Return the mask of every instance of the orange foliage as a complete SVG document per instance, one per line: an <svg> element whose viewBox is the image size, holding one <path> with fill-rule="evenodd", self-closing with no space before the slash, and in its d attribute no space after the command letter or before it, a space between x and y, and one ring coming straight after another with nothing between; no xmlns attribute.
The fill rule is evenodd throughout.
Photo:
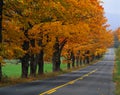
<svg viewBox="0 0 120 95"><path fill-rule="evenodd" d="M59 41L59 44L63 44L62 43L65 39L67 42L65 45L64 50L63 48L62 52L64 56L66 54L66 50L70 49L74 51L75 54L78 50L79 50L83 52L83 54L86 50L90 50L94 53L98 52L105 52L106 48L110 46L112 42L113 38L111 32L107 31L106 28L106 23L107 19L104 16L104 10L99 1L97 0L37 0L13 0L10 2L7 0L5 0L4 13L4 24L3 22L4 31L3 33L5 46L10 52L11 56L15 55L13 51L15 46L15 50L19 51L19 54L24 55L24 53L28 52L31 54L35 54L39 53L41 49L44 50L46 58L52 57L51 56L53 52L54 51L53 46L55 42L55 38L57 37ZM27 40L29 43L31 39L35 39L35 47L33 47L30 43L30 48L26 51L23 52L22 47L23 42ZM26 30L28 33L28 37L25 36L24 33ZM41 40L43 44L39 45L38 44L39 40ZM8 47L9 45L10 49Z"/></svg>

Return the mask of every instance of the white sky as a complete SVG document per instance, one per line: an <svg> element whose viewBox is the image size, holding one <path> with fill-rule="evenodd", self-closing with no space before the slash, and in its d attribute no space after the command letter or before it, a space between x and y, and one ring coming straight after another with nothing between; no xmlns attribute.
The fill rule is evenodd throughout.
<svg viewBox="0 0 120 95"><path fill-rule="evenodd" d="M107 13L117 14L120 14L120 0L103 0L104 4L103 2L105 10Z"/></svg>
<svg viewBox="0 0 120 95"><path fill-rule="evenodd" d="M104 2L103 5L105 10L105 14L108 19L108 23L111 25L110 28L110 29L114 29L113 30L120 26L120 0L101 0Z"/></svg>

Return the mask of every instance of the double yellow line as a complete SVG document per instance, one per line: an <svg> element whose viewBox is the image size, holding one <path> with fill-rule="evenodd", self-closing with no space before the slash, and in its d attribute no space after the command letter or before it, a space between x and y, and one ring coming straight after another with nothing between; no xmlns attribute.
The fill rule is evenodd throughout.
<svg viewBox="0 0 120 95"><path fill-rule="evenodd" d="M48 95L53 93L57 91L57 89L58 89L71 84L74 84L76 81L81 80L88 76L97 71L97 69L96 69L92 71L74 80L68 82L64 84L51 89L40 94L38 95Z"/></svg>

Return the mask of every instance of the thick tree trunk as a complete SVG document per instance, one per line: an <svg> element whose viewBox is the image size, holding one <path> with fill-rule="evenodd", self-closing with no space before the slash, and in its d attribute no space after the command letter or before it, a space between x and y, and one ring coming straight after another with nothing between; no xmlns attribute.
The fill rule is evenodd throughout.
<svg viewBox="0 0 120 95"><path fill-rule="evenodd" d="M22 66L22 76L23 78L27 78L28 76L28 70L30 58L29 52L28 52L25 54L26 55L21 58ZM28 33L29 29L30 29L34 26L29 22L28 21L29 28L27 29L23 29L25 28L21 29L24 31L25 38L26 37L30 42L28 41L26 40L24 40L22 47L23 50L26 51L29 49L29 45L30 43L31 42L31 44L33 41L32 39L32 42L29 37Z"/></svg>
<svg viewBox="0 0 120 95"><path fill-rule="evenodd" d="M0 0L0 44L2 44L2 12L3 8L2 10L3 4L3 0ZM0 82L2 79L2 63L0 63ZM0 50L1 50L1 49L0 48Z"/></svg>
<svg viewBox="0 0 120 95"><path fill-rule="evenodd" d="M56 71L60 71L60 55L59 42L57 37L56 36L56 41L53 47L54 49L53 55L52 58L53 68L53 72Z"/></svg>
<svg viewBox="0 0 120 95"><path fill-rule="evenodd" d="M41 35L41 38L38 43L38 45L42 48L37 56L38 66L38 74L40 75L44 74L44 53L43 46L41 45L43 45L42 41L43 37L43 33L41 33L40 37Z"/></svg>
<svg viewBox="0 0 120 95"><path fill-rule="evenodd" d="M75 66L75 56L72 50L71 55L72 66L74 69Z"/></svg>
<svg viewBox="0 0 120 95"><path fill-rule="evenodd" d="M60 69L60 56L59 43L57 41L54 46L54 52L52 57L53 67L53 71L59 71Z"/></svg>
<svg viewBox="0 0 120 95"><path fill-rule="evenodd" d="M52 57L53 67L53 71L60 71L61 69L60 68L61 60L60 59L62 50L67 41L67 38L65 38L60 44L58 38L59 37L56 37L56 41L53 47L54 49L53 56Z"/></svg>
<svg viewBox="0 0 120 95"><path fill-rule="evenodd" d="M29 55L27 54L21 59L22 65L22 78L27 78L28 77L28 73L29 61Z"/></svg>
<svg viewBox="0 0 120 95"><path fill-rule="evenodd" d="M22 78L27 78L28 77L28 73L29 61L29 57L30 57L28 53L27 53L21 58L22 70ZM23 45L22 46L23 50L28 50L29 48L29 42L28 41L24 41Z"/></svg>
<svg viewBox="0 0 120 95"><path fill-rule="evenodd" d="M37 60L36 56L34 54L31 56L30 63L30 76L36 76L37 64L36 60Z"/></svg>
<svg viewBox="0 0 120 95"><path fill-rule="evenodd" d="M36 55L34 54L33 53L30 57L30 74L31 76L35 76L36 74L37 64L36 62L37 58L36 60ZM34 49L35 47L35 39L31 39L30 42L31 45Z"/></svg>
<svg viewBox="0 0 120 95"><path fill-rule="evenodd" d="M3 0L0 0L0 43L2 43L2 12L3 8L2 10L3 4Z"/></svg>
<svg viewBox="0 0 120 95"><path fill-rule="evenodd" d="M44 51L42 50L41 50L38 56L38 74L40 75L44 73L44 57L43 59L44 55Z"/></svg>

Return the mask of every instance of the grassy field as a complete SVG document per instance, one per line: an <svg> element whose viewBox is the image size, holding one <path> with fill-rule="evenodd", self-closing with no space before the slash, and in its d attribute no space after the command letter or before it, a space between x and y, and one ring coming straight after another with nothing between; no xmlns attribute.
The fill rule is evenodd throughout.
<svg viewBox="0 0 120 95"><path fill-rule="evenodd" d="M7 77L20 77L21 75L21 64L15 64L7 63L7 64L3 66L2 71L3 69L3 75ZM52 72L52 64L48 63L50 64L47 63L45 64L44 65L44 71L45 73ZM66 64L61 64L61 68L64 69L68 68L67 67Z"/></svg>
<svg viewBox="0 0 120 95"><path fill-rule="evenodd" d="M116 58L114 71L114 75L113 79L116 84L116 89L115 93L116 95L120 95L120 49L119 47L116 51Z"/></svg>

